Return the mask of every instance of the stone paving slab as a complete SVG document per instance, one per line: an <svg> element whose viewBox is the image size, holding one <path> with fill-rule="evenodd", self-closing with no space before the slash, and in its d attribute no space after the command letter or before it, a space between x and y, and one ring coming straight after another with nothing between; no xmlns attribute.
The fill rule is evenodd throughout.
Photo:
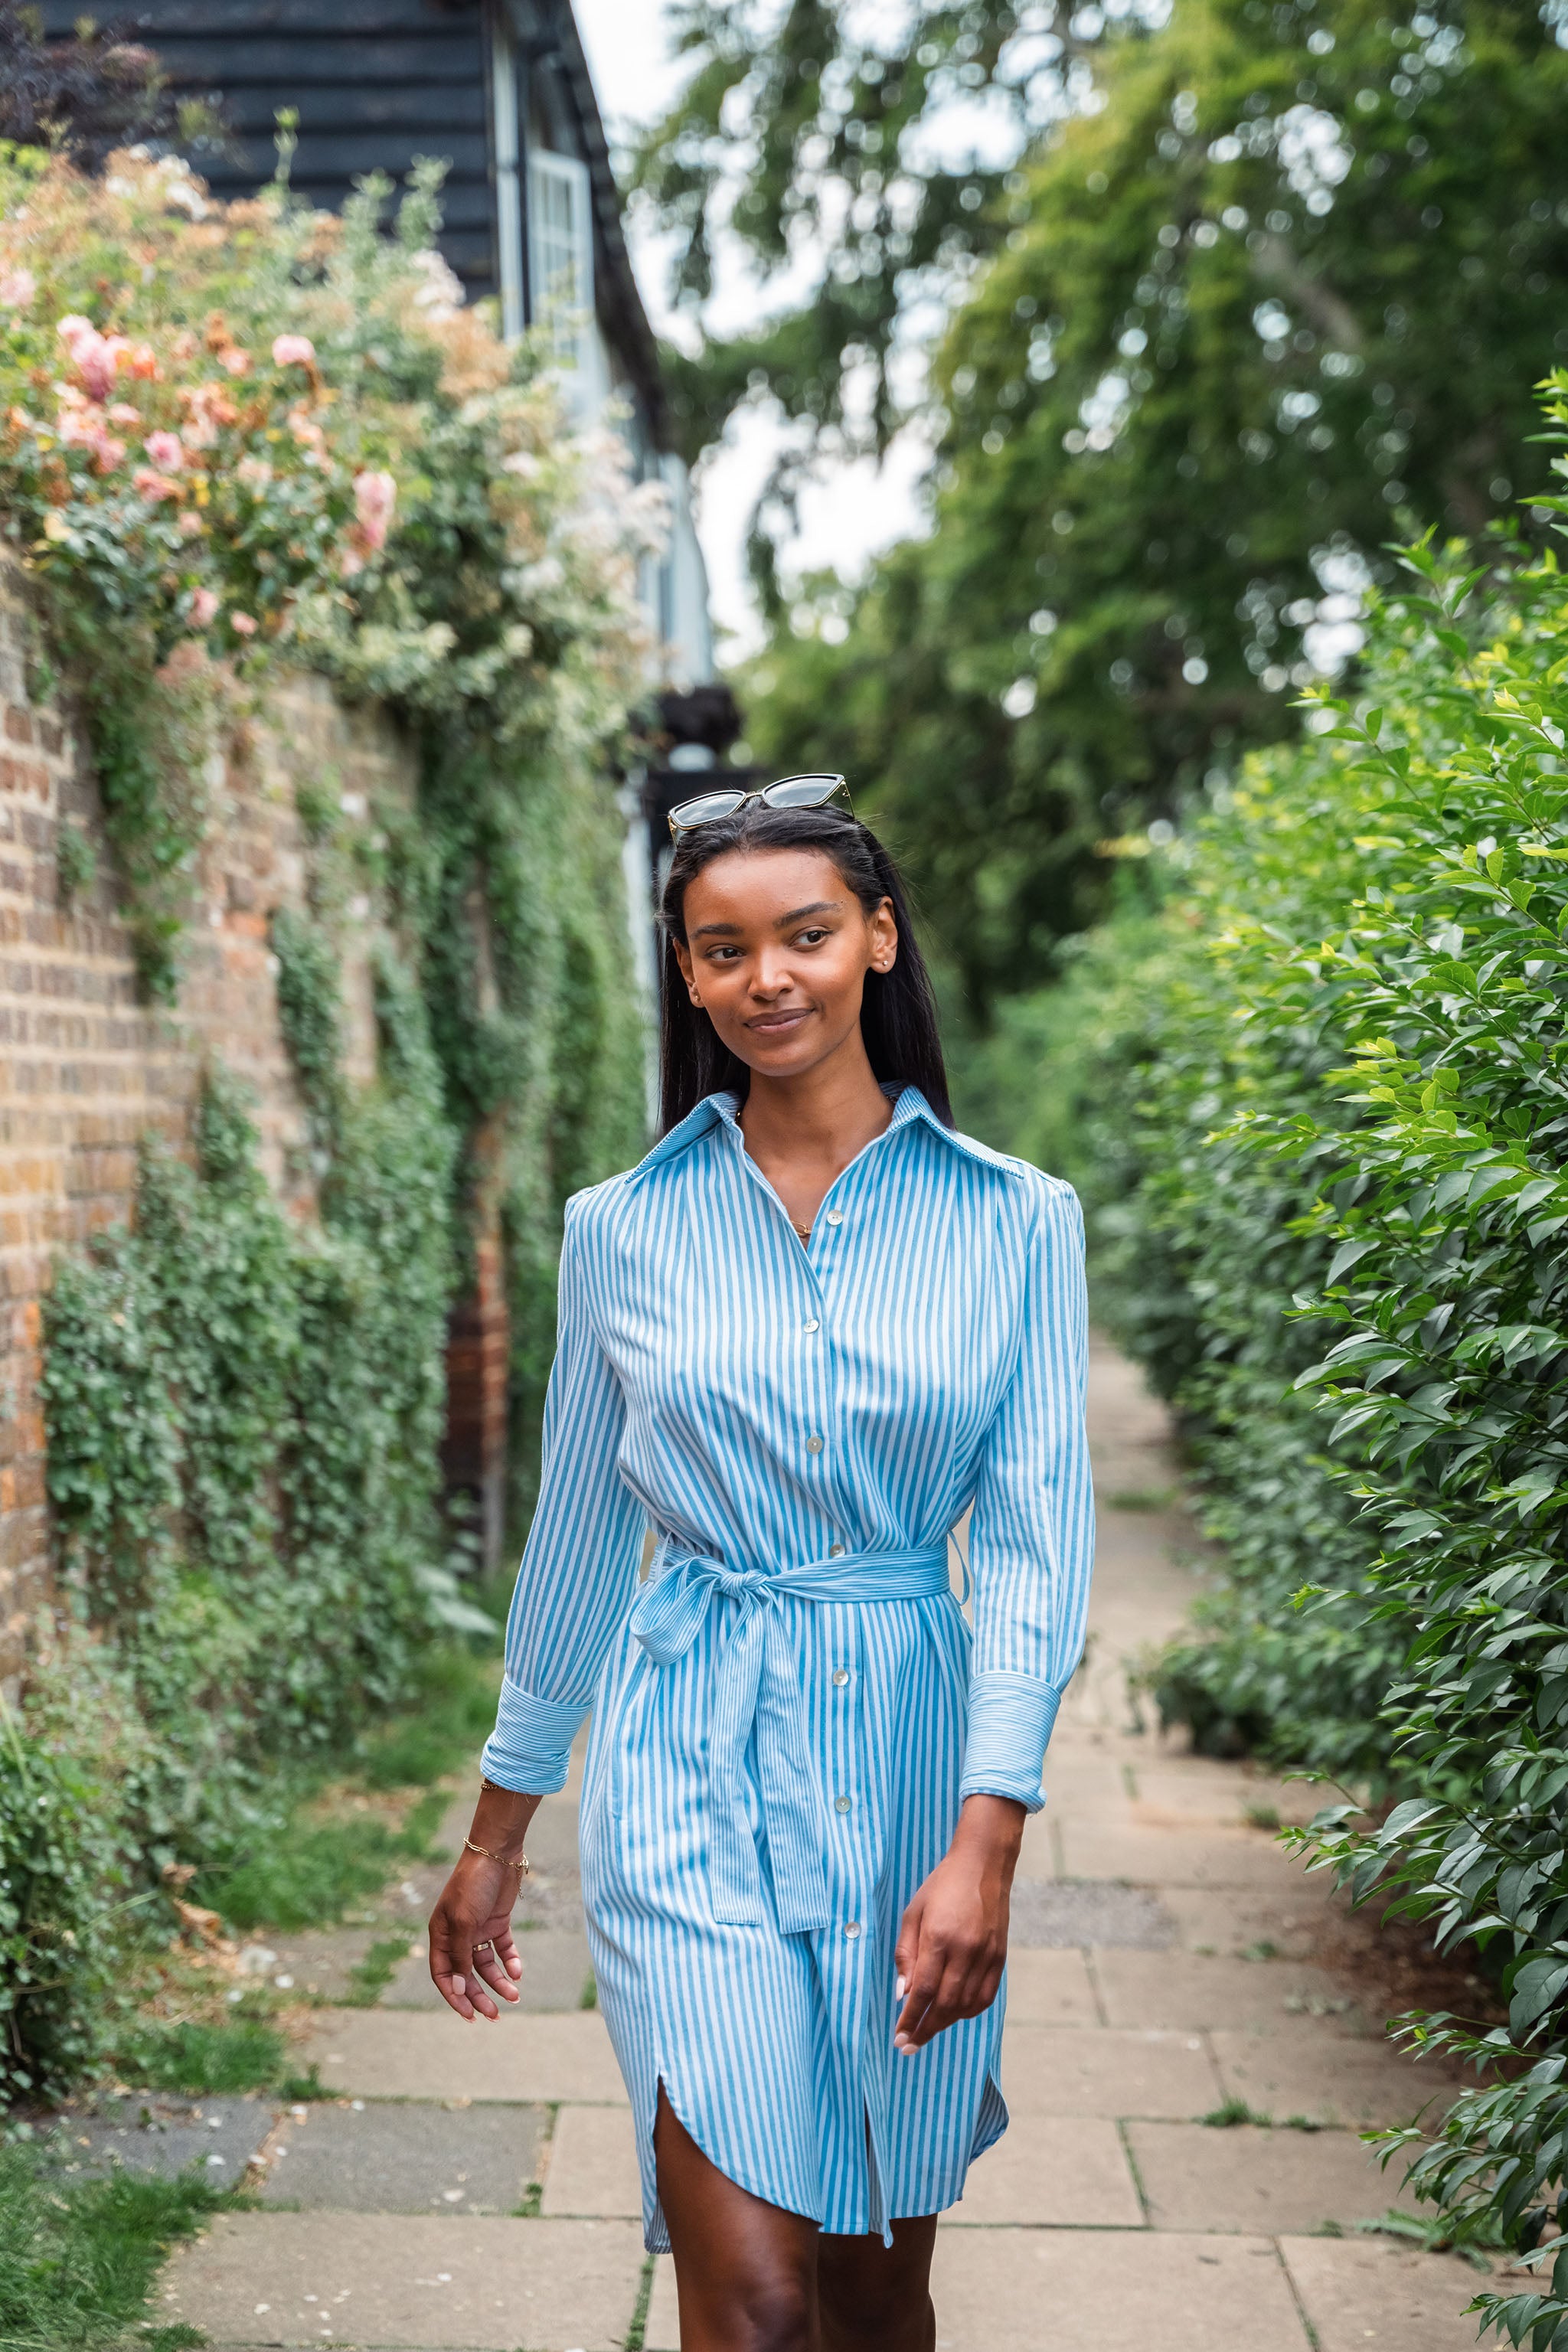
<svg viewBox="0 0 1568 2352"><path fill-rule="evenodd" d="M433 2209L484 2214L514 2212L539 2169L539 2153L549 2126L547 2111L538 2106L472 2106L456 2110L429 2105L365 2104L360 2109L319 2102L286 2116L268 2146L266 2177L261 2194L264 2204L351 2211L426 2213Z"/></svg>
<svg viewBox="0 0 1568 2352"><path fill-rule="evenodd" d="M1009 2028L1022 2024L1098 2026L1102 2021L1085 1953L1078 1948L1034 1949L1013 1947L1008 1955L1006 2021Z"/></svg>
<svg viewBox="0 0 1568 2352"><path fill-rule="evenodd" d="M1096 2116L1111 2119L1134 2116L1190 2120L1213 2110L1224 2095L1203 2037L1173 2033L1010 2025L1003 2039L1002 2085L1013 2116Z"/></svg>
<svg viewBox="0 0 1568 2352"><path fill-rule="evenodd" d="M1238 1955L1263 1953L1296 1960L1306 1960L1318 1949L1333 1896L1321 1873L1272 1896L1164 1886L1159 1896L1163 1907L1175 1923L1176 1939L1185 1950Z"/></svg>
<svg viewBox="0 0 1568 2352"><path fill-rule="evenodd" d="M1464 2308L1488 2282L1460 2259L1415 2251L1381 2238L1333 2239L1307 2236L1283 2239L1282 2256L1315 2331L1319 2352L1476 2352L1478 2320Z"/></svg>
<svg viewBox="0 0 1568 2352"><path fill-rule="evenodd" d="M1244 1960L1228 1956L1201 1957L1184 1953L1108 1949L1095 1953L1093 1969L1109 2024L1183 2030L1271 2028L1305 2013L1348 2035L1373 2032L1371 2021L1348 1997L1341 1981L1325 1970L1281 1959Z"/></svg>
<svg viewBox="0 0 1568 2352"><path fill-rule="evenodd" d="M1237 1768L1207 1759L1162 1757L1158 1762L1136 1769L1137 1802L1176 1819L1257 1827L1256 1815L1272 1812L1282 1822L1309 1822L1325 1801L1324 1791L1309 1784L1237 1773Z"/></svg>
<svg viewBox="0 0 1568 2352"><path fill-rule="evenodd" d="M1393 2200L1393 2188L1359 2137L1344 2130L1302 2131L1133 2121L1124 2127L1155 2230L1252 2233L1315 2232L1328 2222L1346 2226L1382 2216Z"/></svg>
<svg viewBox="0 0 1568 2352"><path fill-rule="evenodd" d="M1115 1945L1151 1949L1165 1949L1176 1940L1176 1924L1160 1898L1149 1891L1108 1881L1041 1880L1021 1874L1013 1884L1008 1948L1051 1948Z"/></svg>
<svg viewBox="0 0 1568 2352"><path fill-rule="evenodd" d="M597 2218L625 2217L641 2220L642 2206L638 2159L632 2117L627 2108L563 2105L560 2108L551 2146L541 2209L545 2215Z"/></svg>
<svg viewBox="0 0 1568 2352"><path fill-rule="evenodd" d="M1301 2021L1269 2035L1218 2031L1210 2037L1227 2096L1242 2098L1251 2109L1279 2122L1296 2116L1357 2128L1405 2123L1426 2107L1428 2125L1435 2126L1455 2095L1455 2084L1429 2062L1416 2064L1384 2041L1354 2041L1335 2033L1327 2023Z"/></svg>
<svg viewBox="0 0 1568 2352"><path fill-rule="evenodd" d="M1060 1859L1057 1875L1072 1878L1110 1878L1163 1890L1176 1887L1239 1889L1279 1896L1304 1875L1302 1864L1264 1832L1150 1827L1108 1820L1097 1822L1068 1815L1058 1823Z"/></svg>
<svg viewBox="0 0 1568 2352"><path fill-rule="evenodd" d="M939 2229L932 2282L938 2352L1307 2352L1308 2342L1289 2283L1273 2246L1262 2239L1157 2236L1148 2231L971 2230Z"/></svg>
<svg viewBox="0 0 1568 2352"><path fill-rule="evenodd" d="M220 2187L238 2186L254 2155L259 2151L279 2111L277 2103L247 2096L204 2095L195 2098L141 2090L108 2095L82 2109L62 2113L41 2126L51 2160L68 2175L100 2179L121 2168L170 2179L195 2164Z"/></svg>
<svg viewBox="0 0 1568 2352"><path fill-rule="evenodd" d="M282 1991L329 2000L341 2000L354 1990L354 1971L388 1930L381 1926L358 1926L287 1934L277 1930L242 1945L239 1957L242 1969ZM395 1900L403 1908L402 1897L394 1889ZM395 1932L401 1930L402 1921L398 1919Z"/></svg>
<svg viewBox="0 0 1568 2352"><path fill-rule="evenodd" d="M626 2222L327 2213L221 2214L200 2240L174 2254L154 2308L163 2325L183 2320L223 2347L363 2346L400 2352L620 2352L635 2310L643 2263L640 2229Z"/></svg>
<svg viewBox="0 0 1568 2352"><path fill-rule="evenodd" d="M1143 2225L1143 2211L1118 2127L1110 2121L1082 2117L1015 2116L1003 2138L971 2166L963 2200L945 2215L943 2226L1040 2225L1139 2229Z"/></svg>
<svg viewBox="0 0 1568 2352"><path fill-rule="evenodd" d="M574 2011L584 2007L584 1994L593 1973L585 1934L567 1928L540 1927L517 1934L518 1949L524 1964L520 1990L521 2007L536 2012ZM430 1977L426 1947L423 1943L400 1967L380 1997L383 2008L420 2009L446 2011L446 2005Z"/></svg>
<svg viewBox="0 0 1568 2352"><path fill-rule="evenodd" d="M438 2012L375 2010L319 2012L301 2054L305 2063L316 2063L330 2094L371 2098L496 2101L542 2104L569 2101L626 2105L626 2092L603 2020L595 2011L545 2016L505 2009L498 2021L463 2021L445 2007Z"/></svg>

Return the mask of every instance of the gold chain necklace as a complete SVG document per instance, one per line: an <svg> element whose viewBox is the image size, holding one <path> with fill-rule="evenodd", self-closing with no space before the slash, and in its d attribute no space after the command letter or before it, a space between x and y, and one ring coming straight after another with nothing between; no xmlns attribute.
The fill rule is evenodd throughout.
<svg viewBox="0 0 1568 2352"><path fill-rule="evenodd" d="M808 1244L811 1237L812 1227L808 1224L803 1225L792 1220L792 1227L804 1244Z"/></svg>

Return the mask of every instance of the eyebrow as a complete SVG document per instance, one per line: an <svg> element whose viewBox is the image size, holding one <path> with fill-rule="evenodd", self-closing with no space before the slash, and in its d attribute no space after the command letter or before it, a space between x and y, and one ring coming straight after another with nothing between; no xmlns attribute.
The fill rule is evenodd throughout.
<svg viewBox="0 0 1568 2352"><path fill-rule="evenodd" d="M821 900L807 903L775 919L774 929L783 929L811 914L835 910L843 903L836 900ZM697 928L690 935L694 939L714 935L735 936L742 928L735 923L711 922Z"/></svg>

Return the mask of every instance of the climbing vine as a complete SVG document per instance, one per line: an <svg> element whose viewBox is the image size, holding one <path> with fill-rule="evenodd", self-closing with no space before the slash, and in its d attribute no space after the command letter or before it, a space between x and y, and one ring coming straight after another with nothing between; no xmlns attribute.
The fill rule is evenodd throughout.
<svg viewBox="0 0 1568 2352"><path fill-rule="evenodd" d="M636 572L662 530L662 490L635 484L617 433L576 429L552 378L468 307L435 250L437 173L417 170L384 235L389 188L371 183L338 219L293 201L283 180L254 201L220 206L176 160L121 154L94 181L58 157L0 150L0 530L30 581L38 624L36 689L63 688L87 733L143 992L176 1003L193 884L225 736L290 664L391 713L417 751L418 796L347 826L330 778L299 783L309 887L270 923L279 1020L308 1116L320 1216L302 1225L282 1213L261 1175L247 1103L221 1069L207 1074L187 1160L145 1145L133 1222L59 1266L47 1312L44 1392L64 1612L41 1649L22 1725L0 1725L0 2095L56 2085L89 2063L113 1957L79 1961L98 1920L131 1918L168 1865L196 1863L213 1893L276 1793L275 1761L326 1754L401 1691L431 1625L475 1622L450 1570L437 1496L447 1312L468 1271L479 1169L498 1172L510 1276L519 1430L534 1417L552 1347L554 1257L564 1194L636 1155L643 1127L642 1048L606 762L647 672ZM365 1088L346 1078L339 971L350 901L374 908L377 1077ZM93 878L87 838L64 853L68 891ZM58 1693L102 1687L85 1720Z"/></svg>

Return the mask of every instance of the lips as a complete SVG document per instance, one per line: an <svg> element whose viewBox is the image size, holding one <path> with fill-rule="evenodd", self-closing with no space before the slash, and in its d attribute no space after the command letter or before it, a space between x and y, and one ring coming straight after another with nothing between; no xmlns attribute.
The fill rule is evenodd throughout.
<svg viewBox="0 0 1568 2352"><path fill-rule="evenodd" d="M763 1035L785 1034L799 1025L808 1017L808 1013L805 1009L758 1017L746 1024L753 1034Z"/></svg>

